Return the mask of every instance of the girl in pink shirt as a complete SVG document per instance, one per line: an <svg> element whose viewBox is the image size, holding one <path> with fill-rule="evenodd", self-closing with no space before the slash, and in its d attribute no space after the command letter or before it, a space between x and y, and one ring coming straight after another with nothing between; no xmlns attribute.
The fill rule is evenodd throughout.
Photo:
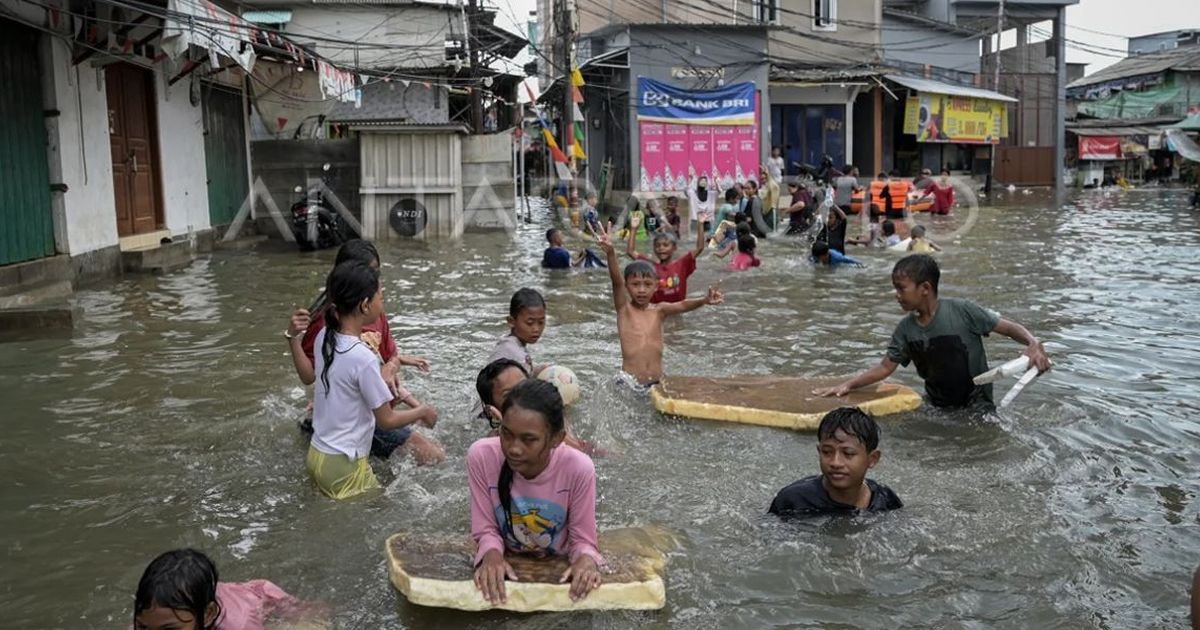
<svg viewBox="0 0 1200 630"><path fill-rule="evenodd" d="M267 618L278 617L295 620L308 607L268 580L257 580L241 583L219 583L217 568L207 556L193 549L179 549L160 554L145 570L139 582L135 600L133 629L138 630L181 630L185 629L222 630L263 630Z"/></svg>
<svg viewBox="0 0 1200 630"><path fill-rule="evenodd" d="M492 605L506 602L504 579L517 580L512 566L504 560L504 551L539 555L567 555L571 564L559 580L571 583L570 597L579 601L601 584L599 566L604 563L598 549L595 514L596 478L592 460L579 450L562 446L566 435L562 398L553 384L529 378L514 386L503 403L499 437L484 438L471 445L467 457L471 504L471 534L477 545L475 583Z"/></svg>

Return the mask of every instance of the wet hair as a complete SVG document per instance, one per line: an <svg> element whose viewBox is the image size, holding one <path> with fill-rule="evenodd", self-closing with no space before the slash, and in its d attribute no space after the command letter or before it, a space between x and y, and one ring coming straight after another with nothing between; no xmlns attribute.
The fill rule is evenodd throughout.
<svg viewBox="0 0 1200 630"><path fill-rule="evenodd" d="M486 406L497 406L493 397L494 384L501 374L511 368L516 368L526 377L530 376L523 364L508 358L501 358L487 364L478 374L476 380L476 391L484 408L481 414L492 424L492 428L497 428L495 422L486 414Z"/></svg>
<svg viewBox="0 0 1200 630"><path fill-rule="evenodd" d="M657 279L657 274L653 266L648 262L644 260L637 260L628 264L624 270L624 277L626 281L632 277L649 277Z"/></svg>
<svg viewBox="0 0 1200 630"><path fill-rule="evenodd" d="M895 265L892 272L893 277L901 277L909 279L917 286L928 281L935 295L938 291L938 285L940 277L940 270L934 258L926 254L913 254L900 259Z"/></svg>
<svg viewBox="0 0 1200 630"><path fill-rule="evenodd" d="M751 234L751 228L747 222L742 221L737 223L735 230L736 235L739 239L743 236Z"/></svg>
<svg viewBox="0 0 1200 630"><path fill-rule="evenodd" d="M339 249L336 256L334 265L335 267L345 262L354 260L361 261L369 265L372 261L377 264L381 261L376 247L369 241L362 239L351 239L343 244Z"/></svg>
<svg viewBox="0 0 1200 630"><path fill-rule="evenodd" d="M161 607L192 613L196 628L206 630L215 628L221 616L220 605L216 597L218 574L215 564L202 552L192 549L177 549L160 554L145 569L139 581L135 597L134 620L141 613L152 608ZM204 625L205 617L210 605L216 603L218 612L211 624Z"/></svg>
<svg viewBox="0 0 1200 630"><path fill-rule="evenodd" d="M877 174L876 178L879 179L886 179L889 175L885 172L881 171Z"/></svg>
<svg viewBox="0 0 1200 630"><path fill-rule="evenodd" d="M752 234L747 233L745 234L740 234L737 239L737 248L739 252L753 254L756 248L756 241Z"/></svg>
<svg viewBox="0 0 1200 630"><path fill-rule="evenodd" d="M350 314L365 300L371 299L379 289L379 273L360 260L351 260L337 265L327 278L326 291L331 307L325 310L325 334L321 349L324 364L320 378L326 389L326 397L329 392L328 372L337 353L336 333L340 330L340 316Z"/></svg>
<svg viewBox="0 0 1200 630"><path fill-rule="evenodd" d="M731 188L726 190L724 197L726 202L731 203L737 200L738 194L736 189Z"/></svg>
<svg viewBox="0 0 1200 630"><path fill-rule="evenodd" d="M677 244L677 239L673 233L665 232L657 232L654 236L652 243L656 243L655 244L661 240L666 240L673 244Z"/></svg>
<svg viewBox="0 0 1200 630"><path fill-rule="evenodd" d="M939 174L950 175L950 169L946 168L942 168Z"/></svg>
<svg viewBox="0 0 1200 630"><path fill-rule="evenodd" d="M504 415L515 406L540 415L545 421L551 437L556 436L565 429L564 405L558 389L551 383L535 379L526 379L511 390L501 410ZM506 535L512 533L512 518L511 514L512 500L511 491L513 480L513 471L505 459L500 470L497 485L497 491L505 516L503 525Z"/></svg>
<svg viewBox="0 0 1200 630"><path fill-rule="evenodd" d="M545 235L547 242L552 244L554 235L560 231L556 228L551 228L546 231Z"/></svg>
<svg viewBox="0 0 1200 630"><path fill-rule="evenodd" d="M879 428L875 420L869 415L857 408L851 407L842 407L829 412L822 418L817 431L819 441L834 438L838 430L861 441L868 451L874 451L879 445Z"/></svg>
<svg viewBox="0 0 1200 630"><path fill-rule="evenodd" d="M751 187L756 189L758 188L758 184L756 180L752 179L748 179L745 183L745 186Z"/></svg>
<svg viewBox="0 0 1200 630"><path fill-rule="evenodd" d="M926 230L924 226L920 225L915 225L911 230L909 235L913 238L921 238L925 236Z"/></svg>
<svg viewBox="0 0 1200 630"><path fill-rule="evenodd" d="M521 311L530 308L546 308L546 303L543 297L537 290L528 287L517 290L511 297L510 302L509 315L514 318L518 317Z"/></svg>
<svg viewBox="0 0 1200 630"><path fill-rule="evenodd" d="M895 225L893 221L889 219L882 221L881 227L882 231L885 236L890 236L895 234Z"/></svg>
<svg viewBox="0 0 1200 630"><path fill-rule="evenodd" d="M674 195L669 195L671 196L666 197L666 201L668 206L669 206L673 203L678 204L678 196Z"/></svg>
<svg viewBox="0 0 1200 630"><path fill-rule="evenodd" d="M846 175L850 175L852 170L856 167L851 164L845 164L844 167L843 173Z"/></svg>
<svg viewBox="0 0 1200 630"><path fill-rule="evenodd" d="M813 243L811 251L814 258L819 258L829 253L830 249L825 241L817 241Z"/></svg>

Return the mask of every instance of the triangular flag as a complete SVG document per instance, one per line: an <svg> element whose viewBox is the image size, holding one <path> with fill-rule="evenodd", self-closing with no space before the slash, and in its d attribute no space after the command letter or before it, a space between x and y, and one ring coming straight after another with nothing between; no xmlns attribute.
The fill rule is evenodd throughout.
<svg viewBox="0 0 1200 630"><path fill-rule="evenodd" d="M574 136L577 142L581 144L585 142L585 136L583 128L583 122L577 121L574 126Z"/></svg>
<svg viewBox="0 0 1200 630"><path fill-rule="evenodd" d="M576 142L576 143L571 144L571 149L572 157L582 160L587 160L587 156L584 152L580 143Z"/></svg>
<svg viewBox="0 0 1200 630"><path fill-rule="evenodd" d="M581 72L578 68L572 69L571 78L571 85L577 87L581 87L585 85L585 83Z"/></svg>
<svg viewBox="0 0 1200 630"><path fill-rule="evenodd" d="M581 109L580 108L578 103L573 103L573 119L576 121L581 121L585 119Z"/></svg>
<svg viewBox="0 0 1200 630"><path fill-rule="evenodd" d="M582 104L584 101L582 93L578 86L571 86L572 100L575 103Z"/></svg>
<svg viewBox="0 0 1200 630"><path fill-rule="evenodd" d="M557 149L559 148L551 132L547 129L543 128L542 132L546 142L548 146L553 149Z"/></svg>
<svg viewBox="0 0 1200 630"><path fill-rule="evenodd" d="M571 173L564 161L555 164L556 172L559 178L564 181L573 179Z"/></svg>
<svg viewBox="0 0 1200 630"><path fill-rule="evenodd" d="M537 100L528 81L524 82L524 86L526 90L529 97L530 102L536 104Z"/></svg>
<svg viewBox="0 0 1200 630"><path fill-rule="evenodd" d="M277 121L277 130L282 131L286 126L288 119L283 117L278 117L276 123Z"/></svg>

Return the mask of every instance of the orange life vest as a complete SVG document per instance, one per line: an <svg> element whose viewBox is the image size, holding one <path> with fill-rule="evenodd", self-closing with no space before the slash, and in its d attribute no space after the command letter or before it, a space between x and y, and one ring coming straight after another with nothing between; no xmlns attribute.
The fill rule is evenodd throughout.
<svg viewBox="0 0 1200 630"><path fill-rule="evenodd" d="M902 212L906 205L908 192L912 189L909 182L901 180L892 181L887 184L888 192L891 202L891 210L897 213Z"/></svg>

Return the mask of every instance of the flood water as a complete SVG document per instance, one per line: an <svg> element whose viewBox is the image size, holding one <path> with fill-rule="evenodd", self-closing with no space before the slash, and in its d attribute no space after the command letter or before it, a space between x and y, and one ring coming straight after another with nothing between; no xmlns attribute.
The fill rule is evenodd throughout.
<svg viewBox="0 0 1200 630"><path fill-rule="evenodd" d="M1 606L6 627L127 627L137 578L150 558L171 547L196 546L215 558L224 580L271 579L296 596L329 603L335 626L348 628L509 627L679 628L858 627L1166 628L1183 626L1191 571L1200 563L1200 369L1200 216L1185 209L1185 191L1076 192L1059 206L1049 194L1000 193L966 233L944 243L942 295L968 297L1026 325L1050 345L1055 367L998 416L982 418L927 409L882 420L882 462L871 475L901 495L905 509L876 517L785 525L764 514L776 490L819 469L812 434L665 418L610 386L620 358L606 274L549 274L538 268L549 218L540 210L513 235L476 233L454 244L399 244L382 250L386 309L402 352L429 357L433 374L408 374L409 388L442 411L434 435L448 447L446 464L425 469L399 458L376 466L388 488L381 497L337 503L320 495L304 471L306 440L296 428L308 396L295 377L281 333L291 310L312 300L334 253L218 252L173 275L128 278L76 294L85 315L71 338L0 343ZM549 300L547 333L532 350L536 362L569 365L584 382L584 398L570 413L578 433L614 451L598 461L600 527L652 524L669 528L681 542L667 565L667 606L663 611L531 615L458 613L410 606L388 583L382 543L393 531L468 533L465 450L485 429L471 414L474 377L503 328L509 295L522 285L540 288ZM719 278L727 303L688 314L667 326L666 371L677 374L840 375L876 363L900 314L889 285L893 254L850 250L868 263L865 269L814 270L793 243L773 241L759 248L765 267L734 276L715 260L703 260L691 283L693 294ZM994 337L986 342L993 364L1018 356L1018 344ZM920 387L913 368L899 370L898 381Z"/></svg>

